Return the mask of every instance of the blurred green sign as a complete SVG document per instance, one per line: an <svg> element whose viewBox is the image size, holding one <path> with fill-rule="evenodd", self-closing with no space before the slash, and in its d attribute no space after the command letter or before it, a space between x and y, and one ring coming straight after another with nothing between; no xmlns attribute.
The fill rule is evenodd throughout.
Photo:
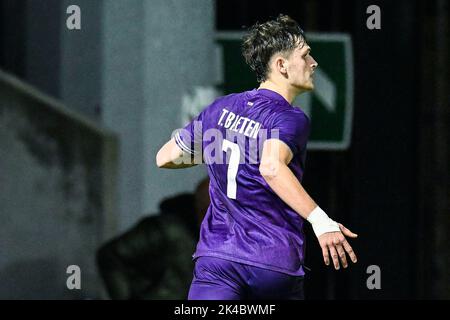
<svg viewBox="0 0 450 320"><path fill-rule="evenodd" d="M315 90L301 95L295 100L293 104L300 107L310 117L312 125L311 133L307 149L316 150L346 150L350 144L353 110L353 68L352 45L350 36L346 34L328 33L307 33L307 40L312 50L311 54L319 64L314 76ZM243 33L237 32L221 32L217 34L219 70L221 88L225 94L253 89L258 86L254 74L245 63L240 48Z"/></svg>

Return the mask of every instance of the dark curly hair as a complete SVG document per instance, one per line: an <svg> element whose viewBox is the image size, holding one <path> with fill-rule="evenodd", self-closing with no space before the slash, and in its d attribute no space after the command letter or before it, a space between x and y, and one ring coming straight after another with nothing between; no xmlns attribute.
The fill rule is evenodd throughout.
<svg viewBox="0 0 450 320"><path fill-rule="evenodd" d="M302 47L306 41L306 38L303 31L295 20L286 15L281 14L274 20L268 21L262 24L256 23L243 38L242 49L242 53L246 62L256 74L257 82L264 82L267 78L269 70L269 62L272 56L277 53L288 53L298 46Z"/></svg>

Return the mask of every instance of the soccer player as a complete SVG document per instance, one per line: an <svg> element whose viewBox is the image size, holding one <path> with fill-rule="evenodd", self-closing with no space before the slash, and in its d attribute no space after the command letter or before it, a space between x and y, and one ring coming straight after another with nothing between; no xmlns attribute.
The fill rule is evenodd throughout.
<svg viewBox="0 0 450 320"><path fill-rule="evenodd" d="M330 218L310 197L301 184L305 164L306 146L310 128L309 119L302 110L291 105L296 96L313 89L313 74L318 64L311 55L311 49L300 26L288 16L281 15L274 20L254 25L243 39L242 49L245 60L254 72L260 85L257 89L218 98L183 129L177 131L173 138L160 149L156 158L158 168L185 168L204 162L207 166L210 182L210 205L201 226L200 238L193 256L196 264L188 298L193 300L200 299L228 300L237 299L303 299L304 258L305 240L303 225L306 220L310 222L319 242L326 266L332 261L335 269L348 266L347 255L354 264L358 259L345 237L358 236Z"/></svg>

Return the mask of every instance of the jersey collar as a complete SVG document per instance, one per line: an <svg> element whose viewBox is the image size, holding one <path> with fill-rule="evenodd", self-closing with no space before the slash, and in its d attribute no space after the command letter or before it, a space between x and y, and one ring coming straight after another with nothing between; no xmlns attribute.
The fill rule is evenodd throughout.
<svg viewBox="0 0 450 320"><path fill-rule="evenodd" d="M284 104L291 106L291 104L282 96L278 93L269 89L255 89L252 91L255 91L255 94L259 94L264 96L270 99L275 100Z"/></svg>

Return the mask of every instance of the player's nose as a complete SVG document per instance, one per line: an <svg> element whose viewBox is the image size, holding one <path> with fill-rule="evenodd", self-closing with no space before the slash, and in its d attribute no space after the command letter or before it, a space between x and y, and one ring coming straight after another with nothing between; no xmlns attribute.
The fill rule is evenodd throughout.
<svg viewBox="0 0 450 320"><path fill-rule="evenodd" d="M314 71L318 66L318 65L317 61L313 58L312 59L311 67Z"/></svg>

